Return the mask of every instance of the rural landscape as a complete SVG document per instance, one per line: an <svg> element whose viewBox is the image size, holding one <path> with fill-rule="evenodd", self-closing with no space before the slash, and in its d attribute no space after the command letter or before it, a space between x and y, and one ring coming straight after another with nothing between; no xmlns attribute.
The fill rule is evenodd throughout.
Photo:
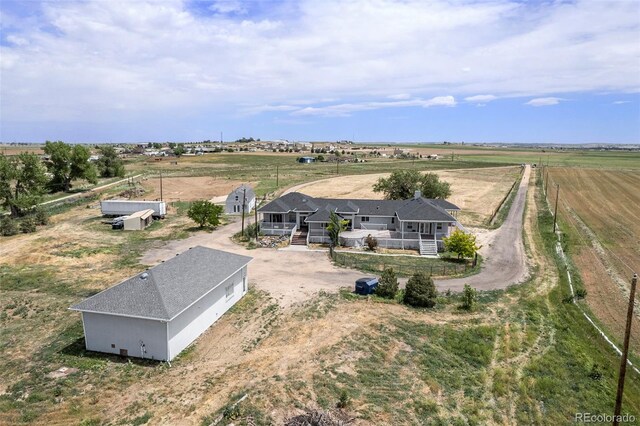
<svg viewBox="0 0 640 426"><path fill-rule="evenodd" d="M615 396L618 354L581 315L586 311L617 347L622 346L629 273L625 265L637 260L638 245L622 231L633 232L634 220L619 228L626 202L637 203L639 152L576 150L547 153L542 165L532 169L527 162L527 182L523 183L523 163L539 155L534 149L455 148L455 158L426 160L427 152L441 151L441 146L424 145L405 148L423 159L372 157L363 163L328 163L300 164L298 154L229 152L161 159L134 154L123 159L126 174L137 178L92 183L74 182L74 197L44 206L50 221L33 232L2 237L2 334L3 356L2 422L7 423L99 424L108 423L281 423L307 410L333 411L344 401L338 415L361 423L411 424L564 423L575 411L595 407L607 412ZM451 185L452 199L462 208L458 219L483 242L484 264L492 259L490 234L503 226L519 189L524 196L521 232L527 272L520 282L506 282L479 288L472 310L461 309L461 295L452 282L482 283L482 265L445 280L441 266L455 269L457 259L445 253L434 259L405 253L386 254L346 248L336 250L336 261L329 257L326 247L303 251L248 245L235 237L241 230L242 217L224 214L219 225L200 228L186 215L190 205L202 199L217 199L242 182L253 186L262 205L286 192L300 191L312 196L381 198L372 188L378 178L406 169L435 174ZM86 351L81 318L67 307L168 258L199 245L251 256L248 294L170 364ZM380 273L387 267L397 270L401 288L415 271L430 270L439 290L434 308L404 307L399 298L353 295L353 281L369 272ZM160 199L160 172L163 196L168 202L167 215L142 231L127 233L104 224L99 201L131 195L133 199ZM637 371L629 371L624 402L630 413L640 413L640 392ZM557 183L560 187L559 233L569 265L556 254L551 214ZM589 178L603 185L615 180L618 198L607 197ZM610 214L589 216L598 193ZM630 360L638 366L638 334L631 338ZM572 300L566 273L568 267L579 296ZM255 218L247 213L245 227L250 227ZM21 150L8 146L6 158ZM62 193L45 197L60 200Z"/></svg>
<svg viewBox="0 0 640 426"><path fill-rule="evenodd" d="M1 0L0 5L0 425L157 426L402 426L640 425L640 3L636 0L323 0Z"/></svg>

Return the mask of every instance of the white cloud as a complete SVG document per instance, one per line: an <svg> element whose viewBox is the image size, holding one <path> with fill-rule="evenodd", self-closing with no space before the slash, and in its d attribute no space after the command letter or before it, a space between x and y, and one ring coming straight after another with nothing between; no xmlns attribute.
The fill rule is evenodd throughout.
<svg viewBox="0 0 640 426"><path fill-rule="evenodd" d="M252 15L253 2L217 1L210 16L202 16L190 9L189 3L179 0L117 2L90 0L81 2L42 2L42 13L23 18L2 9L3 32L8 43L2 46L0 93L3 121L54 120L73 122L80 118L95 122L112 121L122 117L141 119L163 113L199 114L205 112L274 111L269 105L301 115L349 114L355 111L402 106L385 101L407 102L406 106L456 105L454 96L470 102L487 103L476 96L510 97L514 96L543 97L582 92L630 93L640 91L637 3L633 2L552 2L534 5L503 0L484 2L357 0L349 2L304 0L292 6L287 2L271 4L267 15ZM312 101L307 108L287 109L301 100L340 99L328 107ZM432 98L444 92L452 96Z"/></svg>
<svg viewBox="0 0 640 426"><path fill-rule="evenodd" d="M394 101L374 102L349 103L329 105L330 106L308 107L302 108L292 112L291 115L312 116L349 116L355 112L387 108L408 107L421 107L425 108L437 106L443 106L452 107L456 105L455 97L451 96L441 96L428 99L415 99Z"/></svg>
<svg viewBox="0 0 640 426"><path fill-rule="evenodd" d="M487 103L492 101L498 99L498 97L494 95L476 95L472 96L463 98L468 102L471 103L475 103L483 106Z"/></svg>
<svg viewBox="0 0 640 426"><path fill-rule="evenodd" d="M556 105L565 99L554 97L546 97L542 98L534 98L524 104L536 107L547 106Z"/></svg>
<svg viewBox="0 0 640 426"><path fill-rule="evenodd" d="M629 103L632 101L624 100L618 100L620 101L615 101L612 103L616 105Z"/></svg>

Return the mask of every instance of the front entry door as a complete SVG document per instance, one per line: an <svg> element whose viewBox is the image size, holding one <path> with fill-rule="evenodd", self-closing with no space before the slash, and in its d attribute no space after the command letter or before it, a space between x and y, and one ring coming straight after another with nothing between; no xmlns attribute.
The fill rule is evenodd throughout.
<svg viewBox="0 0 640 426"><path fill-rule="evenodd" d="M419 232L422 234L431 234L431 223L419 223Z"/></svg>

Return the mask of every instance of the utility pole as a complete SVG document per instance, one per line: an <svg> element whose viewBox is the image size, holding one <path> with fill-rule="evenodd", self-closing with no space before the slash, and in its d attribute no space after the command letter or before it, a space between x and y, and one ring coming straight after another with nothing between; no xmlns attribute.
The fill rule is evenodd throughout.
<svg viewBox="0 0 640 426"><path fill-rule="evenodd" d="M279 167L280 166L276 165L276 189L280 188L279 187Z"/></svg>
<svg viewBox="0 0 640 426"><path fill-rule="evenodd" d="M243 190L243 194L242 213L242 224L241 235L244 236L244 229L245 215L245 211L246 193L246 188L244 188Z"/></svg>
<svg viewBox="0 0 640 426"><path fill-rule="evenodd" d="M339 159L340 158L336 157L336 173L338 176L339 172Z"/></svg>
<svg viewBox="0 0 640 426"><path fill-rule="evenodd" d="M545 187L544 191L545 197L547 193L548 179L548 169L545 168L545 177L544 175Z"/></svg>
<svg viewBox="0 0 640 426"><path fill-rule="evenodd" d="M613 423L614 426L619 425L619 418L621 414L621 407L622 403L627 362L630 336L632 321L634 306L636 288L638 279L638 275L634 273L631 283L630 295L626 325L624 343L622 353L619 376Z"/></svg>
<svg viewBox="0 0 640 426"><path fill-rule="evenodd" d="M160 201L163 201L163 182L162 171L160 171Z"/></svg>
<svg viewBox="0 0 640 426"><path fill-rule="evenodd" d="M451 160L453 163L454 159L454 152L452 149L452 158Z"/></svg>
<svg viewBox="0 0 640 426"><path fill-rule="evenodd" d="M555 234L556 230L557 214L557 210L559 194L559 185L555 185L557 186L556 199L555 203L554 216L553 231Z"/></svg>
<svg viewBox="0 0 640 426"><path fill-rule="evenodd" d="M255 197L256 201L254 205L254 210L255 224L255 228L256 232L255 234L256 244L258 241L259 228L258 219L258 211L257 213L258 206L257 197Z"/></svg>

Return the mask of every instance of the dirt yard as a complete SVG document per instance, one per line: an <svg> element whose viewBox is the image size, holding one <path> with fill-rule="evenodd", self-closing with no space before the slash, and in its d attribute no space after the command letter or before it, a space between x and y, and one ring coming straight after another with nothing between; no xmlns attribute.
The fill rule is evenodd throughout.
<svg viewBox="0 0 640 426"><path fill-rule="evenodd" d="M192 201L206 199L215 199L219 201L221 197L225 197L235 188L246 182L224 179L218 179L206 177L163 177L163 199L167 201ZM160 196L160 178L150 178L142 181L143 188L147 191L143 197L147 199ZM248 182L251 187L256 183Z"/></svg>
<svg viewBox="0 0 640 426"><path fill-rule="evenodd" d="M484 225L513 184L520 172L520 167L511 167L451 170L436 171L442 180L451 183L452 195L449 200L461 208L459 219L464 226L475 226ZM302 184L288 190L287 192L297 191L316 197L382 199L382 194L373 192L372 188L379 178L388 176L390 174L369 174L363 175L343 176Z"/></svg>
<svg viewBox="0 0 640 426"><path fill-rule="evenodd" d="M615 170L564 168L550 168L550 174L552 179L549 183L549 197L555 197L554 182L560 185L559 211L562 217L570 228L571 244L574 249L570 256L579 270L588 295L586 299L589 306L595 314L614 334L620 342L624 332L631 274L635 271L640 271L640 246L639 242L640 228L640 213L637 208L640 204L640 177L634 172ZM632 335L632 343L636 350L640 350L640 337ZM636 302L636 320L640 319L640 296ZM640 321L635 321L634 328L640 327Z"/></svg>

